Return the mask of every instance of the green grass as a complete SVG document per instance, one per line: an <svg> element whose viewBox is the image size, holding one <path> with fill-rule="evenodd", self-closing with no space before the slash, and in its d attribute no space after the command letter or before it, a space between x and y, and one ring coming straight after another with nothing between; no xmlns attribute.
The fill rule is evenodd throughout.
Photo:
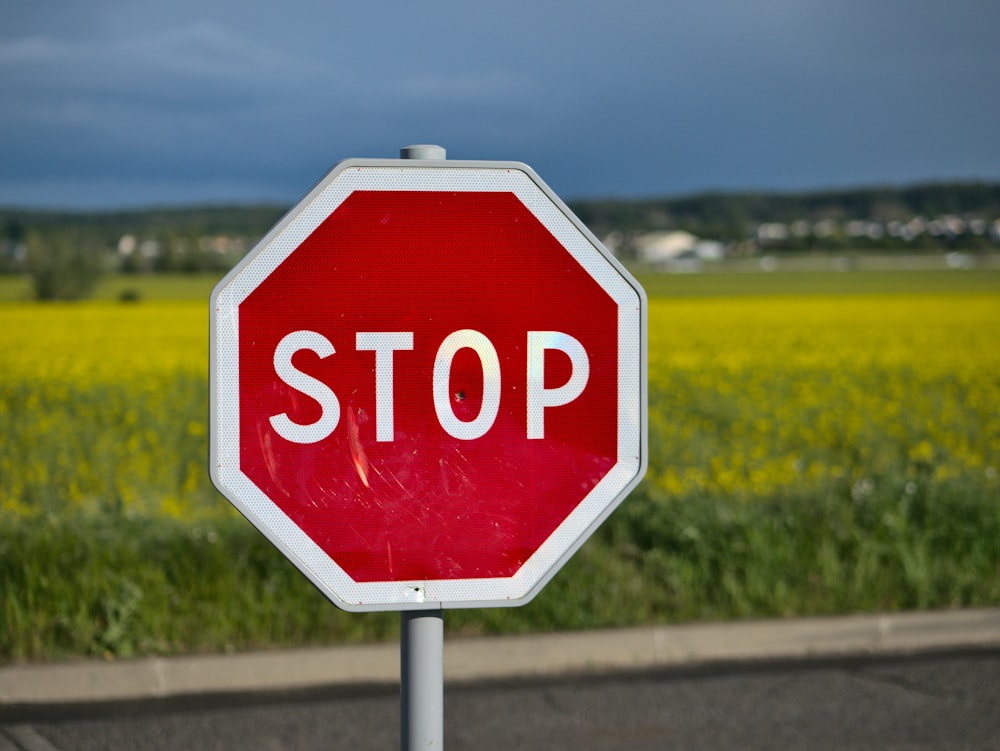
<svg viewBox="0 0 1000 751"><path fill-rule="evenodd" d="M99 300L119 300L131 298L140 302L144 300L185 300L204 299L206 303L213 288L222 276L221 274L145 274L133 275L116 274L103 277L98 283L93 298ZM22 276L0 276L0 302L28 301L32 299L32 292L30 280Z"/></svg>
<svg viewBox="0 0 1000 751"><path fill-rule="evenodd" d="M860 271L848 273L833 273L820 271L759 273L745 272L719 272L699 274L675 274L638 272L637 277L649 296L667 298L721 296L821 295L886 294L987 292L1000 290L1000 270L992 269L971 270L875 271Z"/></svg>
<svg viewBox="0 0 1000 751"><path fill-rule="evenodd" d="M234 514L229 520L198 526L161 518L134 518L108 513L101 515L45 518L6 525L0 547L0 579L5 583L0 598L0 655L8 659L50 659L81 655L121 656L227 650L279 644L297 644L328 639L340 641L378 638L394 627L389 618L351 619L328 603L245 521Z"/></svg>
<svg viewBox="0 0 1000 751"><path fill-rule="evenodd" d="M938 487L928 492L885 483L885 492L857 503L846 485L819 499L784 497L753 504L712 497L669 502L640 487L533 601L524 607L447 611L447 632L467 635L613 627L649 623L988 605L1000 602L1000 504L983 502L985 487ZM0 657L9 660L56 659L82 655L119 656L231 651L286 645L342 643L396 638L397 614L348 614L328 603L268 542L239 517L203 526L109 514L77 518L56 518L8 525L0 542Z"/></svg>
<svg viewBox="0 0 1000 751"><path fill-rule="evenodd" d="M650 297L751 296L797 294L801 295L824 294L937 293L992 291L1000 289L1000 268L982 268L971 270L865 270L846 273L831 273L823 270L768 273L724 270L698 274L673 274L636 270L635 274ZM104 277L98 284L94 297L100 300L118 300L132 296L138 300L206 300L222 274L159 274L129 275L115 274ZM0 302L25 301L32 299L29 279L19 276L0 276Z"/></svg>

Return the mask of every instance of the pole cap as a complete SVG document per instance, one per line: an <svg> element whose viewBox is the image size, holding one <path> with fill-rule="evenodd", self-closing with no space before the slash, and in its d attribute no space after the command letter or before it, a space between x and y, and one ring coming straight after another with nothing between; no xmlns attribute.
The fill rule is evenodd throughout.
<svg viewBox="0 0 1000 751"><path fill-rule="evenodd" d="M425 144L415 144L402 147L400 150L400 157L404 159L421 159L425 160L446 159L446 148L437 145Z"/></svg>

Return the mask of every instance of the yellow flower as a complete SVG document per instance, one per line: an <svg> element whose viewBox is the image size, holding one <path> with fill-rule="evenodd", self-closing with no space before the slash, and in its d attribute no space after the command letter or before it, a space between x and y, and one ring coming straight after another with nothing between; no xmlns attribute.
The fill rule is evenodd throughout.
<svg viewBox="0 0 1000 751"><path fill-rule="evenodd" d="M922 482L953 482L967 476L996 483L1000 455L1000 294L920 295L651 299L649 315L650 484L672 498L725 495L752 501L780 494L826 493L831 488L886 488L883 478L896 475L904 486L919 471ZM118 507L131 514L163 514L191 520L232 512L210 486L207 469L208 302L143 302L143 304L0 305L0 515L21 515L73 509L95 511Z"/></svg>

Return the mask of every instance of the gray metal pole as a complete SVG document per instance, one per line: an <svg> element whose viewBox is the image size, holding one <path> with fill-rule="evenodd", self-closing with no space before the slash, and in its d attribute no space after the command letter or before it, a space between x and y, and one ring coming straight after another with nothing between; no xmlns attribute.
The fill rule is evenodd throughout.
<svg viewBox="0 0 1000 751"><path fill-rule="evenodd" d="M443 746L443 612L440 608L435 610L401 611L401 751L440 751ZM400 157L406 159L446 159L446 149L436 145L420 144L400 148Z"/></svg>
<svg viewBox="0 0 1000 751"><path fill-rule="evenodd" d="M443 611L439 609L423 611L402 611L401 616L401 747L403 751L430 750L440 751L443 746Z"/></svg>

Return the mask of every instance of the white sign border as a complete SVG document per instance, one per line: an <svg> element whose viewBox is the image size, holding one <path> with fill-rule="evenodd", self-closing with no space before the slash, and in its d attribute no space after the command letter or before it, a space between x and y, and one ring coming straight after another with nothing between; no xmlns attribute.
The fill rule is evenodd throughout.
<svg viewBox="0 0 1000 751"><path fill-rule="evenodd" d="M647 302L644 290L529 167L518 162L482 162L443 160L348 159L337 164L218 284L211 295L210 351L210 474L215 487L330 599L344 610L356 612L523 605L532 599L644 476L648 461L647 424ZM421 581L356 582L239 469L239 345L238 308L242 301L355 190L490 191L514 193L618 305L618 457L615 465L512 577Z"/></svg>

